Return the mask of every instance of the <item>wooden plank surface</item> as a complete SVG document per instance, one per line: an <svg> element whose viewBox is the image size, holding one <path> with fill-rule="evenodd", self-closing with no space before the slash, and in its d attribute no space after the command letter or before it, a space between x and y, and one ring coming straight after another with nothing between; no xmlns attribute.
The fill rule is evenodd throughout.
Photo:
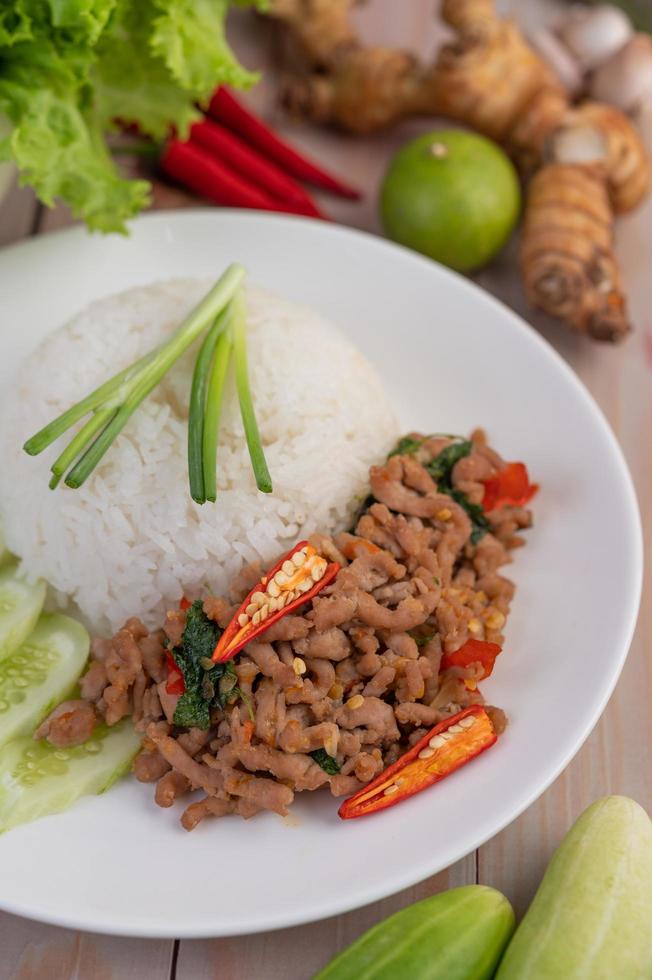
<svg viewBox="0 0 652 980"><path fill-rule="evenodd" d="M0 980L76 980L121 978L199 980L304 980L362 931L393 911L441 889L478 880L502 889L521 912L527 904L551 853L572 820L595 798L608 792L626 792L652 811L652 716L648 708L652 695L652 576L648 570L638 630L623 675L599 725L570 766L542 797L509 827L481 849L434 878L366 908L304 927L257 936L181 943L116 939L48 927L0 913ZM636 482L645 530L647 555L652 554L652 455L649 448L652 431L652 285L642 258L652 247L652 201L619 225L618 244L638 333L617 350L591 344L527 310L514 265L515 244L476 280L530 319L578 373L597 400L619 438ZM362 140L312 129L287 121L276 106L268 44L261 40L261 28L246 17L236 22L237 46L250 66L264 69L264 80L250 95L251 101L296 142L365 190L365 200L359 204L319 198L336 221L377 232L376 190L391 152L408 138L432 125L431 121L407 122L386 134ZM366 35L376 41L409 46L423 55L435 44L432 0L414 0L408 5L388 0L376 0L356 14ZM65 209L39 210L29 190L15 191L0 208L0 245L67 225L71 219ZM156 207L181 207L199 203L185 192L164 184L155 185ZM507 0L502 4L534 19L550 15L551 4Z"/></svg>

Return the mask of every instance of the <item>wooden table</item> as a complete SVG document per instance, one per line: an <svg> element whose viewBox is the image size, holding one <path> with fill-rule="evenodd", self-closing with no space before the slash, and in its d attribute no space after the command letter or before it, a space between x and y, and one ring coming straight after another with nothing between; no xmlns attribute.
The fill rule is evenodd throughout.
<svg viewBox="0 0 652 980"><path fill-rule="evenodd" d="M648 571L638 629L623 675L600 723L568 769L530 809L489 843L443 872L406 891L362 909L318 923L263 935L230 939L179 942L112 938L49 927L0 913L0 980L118 980L173 980L276 980L305 980L339 949L389 913L443 889L472 882L489 883L506 893L519 913L526 907L554 847L574 819L591 801L608 792L631 795L652 812L652 645L652 582ZM621 442L636 484L644 523L648 556L652 551L652 280L649 273L649 257L652 253L652 200L618 225L618 244L637 331L623 346L615 349L593 344L528 311L515 270L513 246L477 280L527 317L570 363L597 400ZM402 141L432 125L430 121L406 123L388 134L360 140L288 124L274 104L274 82L265 32L246 17L235 24L238 46L248 64L264 68L265 80L249 97L281 129L365 190L365 200L358 205L323 199L323 204L338 221L377 232L374 194L389 155ZM410 46L426 55L436 43L431 0L397 4L394 0L375 0L371 7L358 14L369 37ZM0 208L0 244L5 245L71 223L66 209L44 210L27 190L15 190ZM155 189L155 207L187 206L198 203L179 191L159 184ZM517 11L532 20L549 14L550 5L520 2Z"/></svg>

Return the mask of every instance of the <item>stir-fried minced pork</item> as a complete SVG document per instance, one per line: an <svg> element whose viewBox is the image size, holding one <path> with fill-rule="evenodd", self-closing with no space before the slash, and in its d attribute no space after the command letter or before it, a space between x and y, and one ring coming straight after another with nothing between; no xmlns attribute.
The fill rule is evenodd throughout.
<svg viewBox="0 0 652 980"><path fill-rule="evenodd" d="M510 551L524 543L520 532L532 525L531 512L520 506L502 506L483 514L484 482L499 474L505 464L479 431L472 434L467 453L453 463L446 484L438 483L429 464L454 443L450 437L410 435L411 449L370 470L371 495L353 528L332 538L317 534L310 541L320 554L342 566L336 578L315 597L276 621L236 655L230 681L234 691L223 707L211 709L209 729L178 727L174 720L180 694L168 690L167 651L181 644L188 613L170 609L162 630L150 634L139 620L131 618L113 638L94 640L88 668L80 683L81 698L58 706L35 733L61 747L86 741L99 719L111 725L129 714L145 739L133 767L139 781L156 783L155 802L167 808L191 791L201 789L205 797L188 805L180 822L189 831L207 817L235 814L248 818L263 809L285 814L296 793L329 785L334 796L352 793L364 786L437 723L473 703L485 702L476 684L483 677L482 664L448 665L446 659L472 638L502 645L514 585L499 570L511 561ZM262 570L253 566L240 573L228 597L210 596L203 600L203 614L225 630L248 591L257 584ZM499 708L487 707L498 733L507 722ZM479 534L475 523L473 504L484 517Z"/></svg>

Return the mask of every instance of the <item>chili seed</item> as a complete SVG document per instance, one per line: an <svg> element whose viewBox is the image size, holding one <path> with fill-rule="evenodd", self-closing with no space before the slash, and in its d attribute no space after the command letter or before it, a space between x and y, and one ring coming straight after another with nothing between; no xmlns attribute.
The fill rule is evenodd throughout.
<svg viewBox="0 0 652 980"><path fill-rule="evenodd" d="M391 795L395 793L399 790L399 786L395 784L393 784L389 786L384 790L384 795L387 796Z"/></svg>
<svg viewBox="0 0 652 980"><path fill-rule="evenodd" d="M358 694L351 697L347 703L347 707L352 710L358 709L363 705L365 700L363 696Z"/></svg>
<svg viewBox="0 0 652 980"><path fill-rule="evenodd" d="M475 716L470 715L460 720L459 724L463 729L467 729L471 727L475 724Z"/></svg>
<svg viewBox="0 0 652 980"><path fill-rule="evenodd" d="M266 595L261 591L255 591L251 597L251 603L260 606L264 604L267 600Z"/></svg>
<svg viewBox="0 0 652 980"><path fill-rule="evenodd" d="M314 566L311 570L310 574L313 581L316 582L320 580L323 576L325 572L325 567L320 564Z"/></svg>
<svg viewBox="0 0 652 980"><path fill-rule="evenodd" d="M272 580L269 584L268 589L268 596L271 596L273 598L277 598L281 594L281 590L279 585L276 580ZM267 602L267 596L265 600Z"/></svg>
<svg viewBox="0 0 652 980"><path fill-rule="evenodd" d="M290 577L285 571L279 571L274 577L274 581L278 586L282 587L288 584Z"/></svg>
<svg viewBox="0 0 652 980"><path fill-rule="evenodd" d="M458 734L463 732L465 730L458 724L454 724L448 728L446 732L453 734Z"/></svg>
<svg viewBox="0 0 652 980"><path fill-rule="evenodd" d="M269 603L260 609L260 622L264 621L269 615L270 611Z"/></svg>
<svg viewBox="0 0 652 980"><path fill-rule="evenodd" d="M304 563L306 559L305 553L301 550L292 555L291 560L294 566L297 568L301 567Z"/></svg>
<svg viewBox="0 0 652 980"><path fill-rule="evenodd" d="M260 623L261 619L261 612L259 609L254 615L252 618L252 622L254 625L258 625Z"/></svg>
<svg viewBox="0 0 652 980"><path fill-rule="evenodd" d="M449 508L445 507L438 511L435 515L437 519L445 522L449 520L452 516L452 512Z"/></svg>
<svg viewBox="0 0 652 980"><path fill-rule="evenodd" d="M308 590L312 588L312 581L309 577L308 579L300 581L297 585L297 589L300 593L304 593L308 591Z"/></svg>
<svg viewBox="0 0 652 980"><path fill-rule="evenodd" d="M245 613L241 613L238 618L238 622L241 628L243 628L247 626L249 622L249 616Z"/></svg>
<svg viewBox="0 0 652 980"><path fill-rule="evenodd" d="M418 754L418 758L423 759L427 759L432 757L436 752L436 748L428 747L421 750Z"/></svg>
<svg viewBox="0 0 652 980"><path fill-rule="evenodd" d="M295 657L293 660L293 667L294 671L297 676L301 676L305 674L307 670L306 662L300 657Z"/></svg>
<svg viewBox="0 0 652 980"><path fill-rule="evenodd" d="M282 565L282 571L288 576L293 576L295 569L293 564L290 560L285 560Z"/></svg>
<svg viewBox="0 0 652 980"><path fill-rule="evenodd" d="M437 734L430 739L428 744L432 749L436 749L440 748L444 745L446 740L443 738L442 734Z"/></svg>
<svg viewBox="0 0 652 980"><path fill-rule="evenodd" d="M248 617L252 617L258 608L258 605L252 602L246 608L245 612Z"/></svg>
<svg viewBox="0 0 652 980"><path fill-rule="evenodd" d="M327 696L334 700L338 700L341 699L344 692L344 688L342 684L336 681L329 690Z"/></svg>

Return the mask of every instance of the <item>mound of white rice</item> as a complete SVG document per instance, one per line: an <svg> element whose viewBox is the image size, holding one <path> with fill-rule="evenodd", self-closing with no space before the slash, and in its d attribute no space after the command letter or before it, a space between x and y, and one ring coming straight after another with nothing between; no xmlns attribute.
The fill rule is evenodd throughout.
<svg viewBox="0 0 652 980"><path fill-rule="evenodd" d="M116 630L129 615L141 616L149 626L159 623L166 607L206 589L222 594L242 565L259 559L265 564L315 529L330 531L346 527L366 490L368 466L382 457L397 437L397 425L377 374L335 327L311 310L255 288L248 291L250 373L256 411L274 487L273 495L260 494L255 487L234 390L227 390L218 451L218 503L198 506L189 497L187 469L187 412L191 375L196 349L189 351L136 413L84 488L48 490L49 468L67 437L35 459L20 450L24 440L67 407L164 339L212 284L204 281L179 279L131 290L97 302L53 334L27 360L0 410L0 518L9 548L20 557L29 577L43 576L56 591L59 605L72 601L94 632Z"/></svg>

